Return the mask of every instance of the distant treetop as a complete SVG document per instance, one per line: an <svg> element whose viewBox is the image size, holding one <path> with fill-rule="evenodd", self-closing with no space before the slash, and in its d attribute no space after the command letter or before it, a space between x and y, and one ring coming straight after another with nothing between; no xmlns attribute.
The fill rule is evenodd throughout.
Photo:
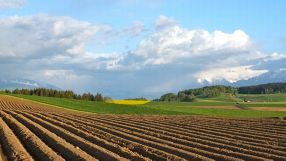
<svg viewBox="0 0 286 161"><path fill-rule="evenodd" d="M128 98L124 100L141 100L145 101L149 100L143 97L139 97L137 98Z"/></svg>
<svg viewBox="0 0 286 161"><path fill-rule="evenodd" d="M176 94L177 93L169 93L162 95L159 99L155 99L155 101L172 101L191 102L196 101L196 98L201 97L210 98L219 96L223 94L229 94L234 96L238 94L267 94L282 93L286 93L286 83L271 83L267 84L264 84L252 86L240 87L235 87L219 85L213 86L208 86L200 88L183 90L184 91L180 91Z"/></svg>
<svg viewBox="0 0 286 161"><path fill-rule="evenodd" d="M92 94L88 92L89 93L84 93L81 95L75 93L71 90L60 90L41 88L36 88L34 89L16 89L11 91L9 90L4 90L3 92L7 93L27 95L33 95L49 97L65 98L74 99L84 100L91 101L100 101L98 102L104 101L104 96L103 98L102 94L98 93L95 95Z"/></svg>

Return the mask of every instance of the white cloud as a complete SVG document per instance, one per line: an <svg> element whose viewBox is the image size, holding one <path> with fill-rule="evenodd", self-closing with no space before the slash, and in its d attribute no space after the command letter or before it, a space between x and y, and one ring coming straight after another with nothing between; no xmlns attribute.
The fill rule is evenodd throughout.
<svg viewBox="0 0 286 161"><path fill-rule="evenodd" d="M143 70L147 66L166 66L176 68L179 70L183 70L185 74L192 75L200 82L204 81L211 82L218 80L225 80L231 82L235 82L242 79L248 79L267 72L267 70L257 70L250 68L255 64L267 57L267 55L257 50L249 36L242 30L238 29L230 33L226 33L218 30L211 32L201 29L190 30L185 28L180 27L174 19L164 16L160 16L156 23L156 31L141 41L134 53L138 61L136 65ZM275 59L281 55L273 54L270 59ZM180 68L184 66L184 70Z"/></svg>
<svg viewBox="0 0 286 161"><path fill-rule="evenodd" d="M86 92L88 89L87 84L89 84L90 80L94 80L93 76L88 75L81 73L74 72L73 69L42 69L44 70L39 70L38 72L34 74L33 79L37 78L39 80L44 80L49 83L52 84L56 84L59 88L66 89L73 89L77 86L76 91L81 92Z"/></svg>
<svg viewBox="0 0 286 161"><path fill-rule="evenodd" d="M70 70L46 70L43 72L43 76L48 77L46 78L61 79L70 79L76 77L76 75Z"/></svg>
<svg viewBox="0 0 286 161"><path fill-rule="evenodd" d="M177 25L177 21L172 18L164 16L165 15L160 15L158 19L157 20L155 25L156 29L160 30L161 29L165 29L163 28L175 26Z"/></svg>
<svg viewBox="0 0 286 161"><path fill-rule="evenodd" d="M221 31L215 31L211 33L205 30L200 29L196 30L190 30L182 28L177 25L167 25L162 29L158 30L150 36L140 42L139 46L135 52L136 55L141 57L145 59L144 64L158 65L163 64L170 64L183 59L192 59L196 57L208 56L209 55L213 57L217 55L219 58L222 54L225 58L235 55L246 55L250 56L258 54L253 49L252 43L248 35L244 31L240 30L236 30L232 33L225 33Z"/></svg>
<svg viewBox="0 0 286 161"><path fill-rule="evenodd" d="M256 76L258 76L267 72L269 71L267 70L255 70L250 68L253 66L239 66L237 67L232 67L224 68L212 69L200 72L195 75L196 78L199 83L203 83L205 82L212 83L216 81L221 81L225 80L231 83L238 82L236 81L242 80L246 80Z"/></svg>
<svg viewBox="0 0 286 161"><path fill-rule="evenodd" d="M279 60L285 58L286 58L286 55L275 52L270 55L265 57L264 60L264 61L268 62L267 61Z"/></svg>
<svg viewBox="0 0 286 161"><path fill-rule="evenodd" d="M26 0L0 0L0 10L1 8L3 9L18 8L20 8L24 6L26 2L24 1Z"/></svg>
<svg viewBox="0 0 286 161"><path fill-rule="evenodd" d="M88 22L76 20L69 17L54 17L46 15L37 15L35 16L28 16L22 17L16 16L4 18L0 20L0 43L2 44L0 48L0 57L12 59L42 57L60 54L69 54L74 55L81 54L84 50L85 44L94 37L97 33L106 30L105 26L100 26L94 25Z"/></svg>
<svg viewBox="0 0 286 161"><path fill-rule="evenodd" d="M174 19L161 15L154 26L154 32L147 35L135 36L145 31L144 23L136 23L132 26L121 29L114 29L110 26L104 25L95 25L91 23L74 19L70 17L57 17L45 15L37 15L33 16L15 16L0 19L0 71L2 75L15 75L19 77L43 80L60 87L67 88L75 87L76 91L90 88L109 92L116 91L119 96L135 93L148 95L157 94L164 92L193 87L200 82L213 82L221 80L232 82L257 76L266 72L272 64L280 60L280 64L275 67L284 69L283 62L284 55L275 53L271 55L265 54L254 46L249 36L241 28L229 33L221 31L209 31L201 29L191 30L180 26ZM115 50L106 52L98 52L93 47L97 42L104 43L111 39L121 39L118 41L125 41L126 37L137 40L142 38L138 45L135 40L131 42L135 49L124 52ZM122 45L116 42L115 47ZM256 65L264 61L260 67ZM111 49L114 44L110 43ZM5 70L9 68L12 72Z"/></svg>
<svg viewBox="0 0 286 161"><path fill-rule="evenodd" d="M143 32L146 30L145 27L144 23L140 22L135 22L132 26L125 28L121 31L120 32L121 35L123 36L127 36L134 37L138 36Z"/></svg>
<svg viewBox="0 0 286 161"><path fill-rule="evenodd" d="M124 59L124 55L116 53L98 53L88 52L84 51L81 55L76 56L62 55L55 55L54 57L42 60L43 62L47 61L51 61L55 64L68 65L72 66L75 68L80 68L83 70L94 70L92 71L101 70L115 70L121 67L120 60Z"/></svg>
<svg viewBox="0 0 286 161"><path fill-rule="evenodd" d="M11 83L14 83L24 85L37 87L41 87L40 86L38 83L26 81L12 80Z"/></svg>

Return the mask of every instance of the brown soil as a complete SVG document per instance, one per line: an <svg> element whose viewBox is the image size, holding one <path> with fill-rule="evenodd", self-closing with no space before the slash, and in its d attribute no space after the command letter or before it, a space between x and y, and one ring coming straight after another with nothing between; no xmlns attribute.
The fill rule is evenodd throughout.
<svg viewBox="0 0 286 161"><path fill-rule="evenodd" d="M235 106L192 106L190 107L199 108L210 108L214 109L212 108L217 109L237 109L237 110L241 109Z"/></svg>
<svg viewBox="0 0 286 161"><path fill-rule="evenodd" d="M286 107L251 107L251 109L261 111L275 111L286 112Z"/></svg>
<svg viewBox="0 0 286 161"><path fill-rule="evenodd" d="M6 161L7 159L5 156L3 151L2 148L1 143L0 145L0 161Z"/></svg>
<svg viewBox="0 0 286 161"><path fill-rule="evenodd" d="M10 160L19 160L28 161L32 161L32 157L31 157L23 146L17 138L12 131L2 119L1 117L0 120L0 125L1 123L0 130L0 134L1 138L0 139L4 149L5 149L6 153L8 153L9 159Z"/></svg>
<svg viewBox="0 0 286 161"><path fill-rule="evenodd" d="M9 160L223 160L286 160L286 121L279 119L231 119L212 117L190 116L143 116L121 115L99 115L56 108L46 105L27 101L6 96L0 96L0 157L0 161L6 158ZM236 107L228 106L220 107L214 106L202 107L205 108L220 108L235 109ZM1 156L1 147L3 151Z"/></svg>

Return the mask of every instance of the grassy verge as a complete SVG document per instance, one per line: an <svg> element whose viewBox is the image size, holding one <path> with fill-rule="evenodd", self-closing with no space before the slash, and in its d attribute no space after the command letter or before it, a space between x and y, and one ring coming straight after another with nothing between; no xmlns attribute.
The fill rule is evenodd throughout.
<svg viewBox="0 0 286 161"><path fill-rule="evenodd" d="M243 104L237 103L235 106L243 110L249 110L250 109L247 105Z"/></svg>
<svg viewBox="0 0 286 161"><path fill-rule="evenodd" d="M101 114L139 114L137 115L146 114L164 114L169 115L173 114L178 115L184 113L165 110L161 110L142 106L122 105L108 103L89 101L78 100L61 98L47 97L34 96L26 95L11 95L13 96L43 103L62 107L74 110L89 112L91 112Z"/></svg>
<svg viewBox="0 0 286 161"><path fill-rule="evenodd" d="M144 105L157 106L172 106L176 107L180 106L178 107L184 106L188 107L195 106L231 106L237 104L234 102L227 102L211 101L205 101L201 102L151 102Z"/></svg>
<svg viewBox="0 0 286 161"><path fill-rule="evenodd" d="M254 102L256 103L240 103L242 104L249 107L277 107L286 108L286 102L267 102L263 103L259 102Z"/></svg>
<svg viewBox="0 0 286 161"><path fill-rule="evenodd" d="M194 102L190 103L176 102L151 102L144 105L122 105L106 103L101 102L97 102L78 100L59 98L48 97L44 97L25 95L11 95L17 97L35 101L43 103L62 107L66 108L80 111L91 112L101 114L125 114L148 115L194 115L215 116L228 117L251 118L274 117L286 117L286 112L259 111L251 110L243 110L221 109L195 108L191 106L209 106L213 105L218 106L235 105L235 102Z"/></svg>
<svg viewBox="0 0 286 161"><path fill-rule="evenodd" d="M239 98L242 100L246 99L247 100L253 102L286 102L286 94L284 93L279 93L275 94L242 94L238 95L238 99Z"/></svg>
<svg viewBox="0 0 286 161"><path fill-rule="evenodd" d="M238 118L259 118L278 117L286 117L286 112L282 112L276 111L278 112L266 111L259 111L247 109L225 109L205 108L194 108L192 107L192 103L182 103L179 102L175 104L173 103L169 104L164 102L159 102L155 103L150 103L144 106L155 108L159 110L164 110L187 113L191 114L209 116L232 117L231 118L235 117ZM197 102L195 106L198 104Z"/></svg>

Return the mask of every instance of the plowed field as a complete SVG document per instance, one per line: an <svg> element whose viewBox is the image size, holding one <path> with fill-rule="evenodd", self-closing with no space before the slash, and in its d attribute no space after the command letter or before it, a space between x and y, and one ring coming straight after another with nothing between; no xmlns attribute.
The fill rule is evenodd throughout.
<svg viewBox="0 0 286 161"><path fill-rule="evenodd" d="M6 96L0 96L0 160L39 160L43 161L48 160L107 160L109 161L116 160L217 160L221 161L228 160L286 160L286 121L278 119L231 119L211 117L187 116L143 116L121 115L100 115L85 113L50 107L51 106L21 100Z"/></svg>

